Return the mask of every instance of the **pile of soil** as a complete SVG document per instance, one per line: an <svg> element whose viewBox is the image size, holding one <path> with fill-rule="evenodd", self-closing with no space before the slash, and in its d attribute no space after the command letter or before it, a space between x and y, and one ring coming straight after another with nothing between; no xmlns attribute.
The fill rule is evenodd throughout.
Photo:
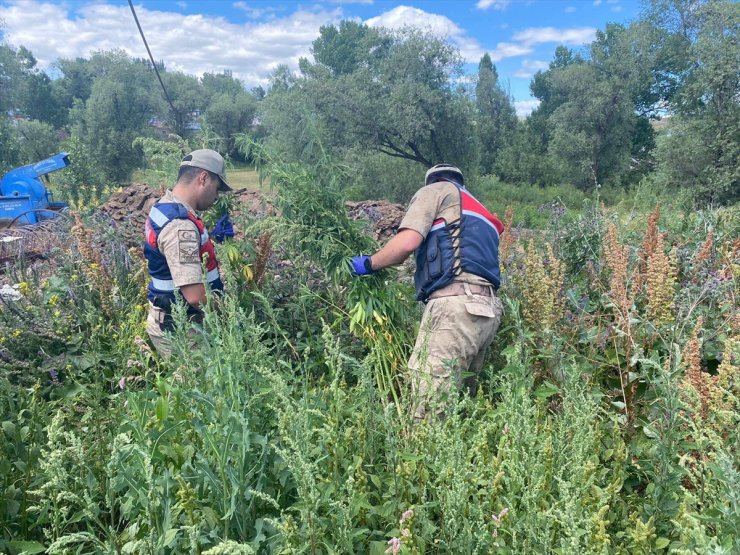
<svg viewBox="0 0 740 555"><path fill-rule="evenodd" d="M404 207L401 205L382 200L368 200L366 201L352 202L348 201L346 205L349 215L352 219L367 219L370 223L370 230L374 238L383 244L395 234L401 221L405 211Z"/></svg>
<svg viewBox="0 0 740 555"><path fill-rule="evenodd" d="M165 192L161 190L142 183L134 183L114 194L98 210L95 216L98 221L107 223L116 230L116 234L124 239L127 246L137 246L141 244L144 223L151 207ZM395 234L404 212L404 206L381 200L370 200L357 202L347 202L346 206L350 217L354 219L364 219L369 221L369 232L382 244ZM270 195L255 191L239 190L234 193L237 200L233 216L237 217L246 213L258 218L275 215L277 210L270 201Z"/></svg>
<svg viewBox="0 0 740 555"><path fill-rule="evenodd" d="M128 246L137 246L141 244L144 224L152 205L165 193L162 189L155 188L143 183L134 183L118 192L113 194L98 210L95 215L95 219L102 222L107 222L116 230L116 234L121 237Z"/></svg>

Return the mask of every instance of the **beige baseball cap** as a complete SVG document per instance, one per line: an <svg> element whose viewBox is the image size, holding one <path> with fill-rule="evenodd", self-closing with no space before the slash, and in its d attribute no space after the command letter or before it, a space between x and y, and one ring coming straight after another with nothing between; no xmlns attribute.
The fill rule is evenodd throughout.
<svg viewBox="0 0 740 555"><path fill-rule="evenodd" d="M222 156L216 151L209 149L200 149L192 152L184 157L179 167L186 166L192 166L204 169L217 175L220 180L219 191L226 192L232 190L225 177L225 162Z"/></svg>

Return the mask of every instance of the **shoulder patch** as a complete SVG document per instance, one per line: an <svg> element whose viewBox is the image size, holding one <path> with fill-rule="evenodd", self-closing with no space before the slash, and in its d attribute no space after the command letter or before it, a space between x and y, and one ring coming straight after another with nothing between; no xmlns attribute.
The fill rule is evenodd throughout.
<svg viewBox="0 0 740 555"><path fill-rule="evenodd" d="M180 243L185 242L191 242L198 243L199 241L198 235L196 230L186 229L179 229L178 232L178 240Z"/></svg>
<svg viewBox="0 0 740 555"><path fill-rule="evenodd" d="M182 264L200 264L199 248L198 233L194 230L182 229L178 231L178 240L179 262Z"/></svg>

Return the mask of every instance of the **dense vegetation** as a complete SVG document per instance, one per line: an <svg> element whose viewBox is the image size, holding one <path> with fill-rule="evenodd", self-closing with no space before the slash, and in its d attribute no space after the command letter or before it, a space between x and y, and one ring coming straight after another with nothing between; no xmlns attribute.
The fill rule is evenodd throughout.
<svg viewBox="0 0 740 555"><path fill-rule="evenodd" d="M187 333L177 335L176 355L166 362L153 354L145 339L144 267L135 252L127 253L107 228L76 223L72 248L56 251L54 275L46 277L20 267L13 271L21 299L5 302L0 317L0 400L2 407L0 542L9 552L95 553L381 553L388 549L404 553L733 553L740 549L740 475L738 468L740 393L736 282L740 266L736 209L680 210L668 200L651 212L624 206L616 213L591 203L582 213L554 210L547 230L526 240L509 233L502 247L506 317L486 366L484 384L477 398L452 399L448 420L413 426L405 362L419 313L407 278L392 271L363 280L350 278L343 263L347 255L374 247L341 209L342 168L323 160L312 166L282 163L258 152L278 192L284 216L238 222L246 239L221 247L229 289L219 312L207 310L202 343L195 350ZM648 190L634 204L639 208L655 201Z"/></svg>
<svg viewBox="0 0 740 555"><path fill-rule="evenodd" d="M0 43L0 109L21 117L0 121L0 172L66 149L74 164L52 175L54 190L75 206L75 223L59 225L61 244L40 264L22 258L2 270L14 293L0 296L0 552L18 553L392 553L727 554L740 552L740 329L737 292L740 263L738 192L738 4L717 1L653 0L638 22L608 26L582 53L559 48L549 69L536 75L531 90L542 103L528 119L518 120L488 55L483 57L473 86L461 85L459 54L444 42L414 30L394 33L350 22L323 28L298 76L279 68L268 91L247 91L228 74L197 78L160 68L173 102L165 102L149 64L114 51L58 62L59 79L49 80L26 49ZM406 362L420 316L406 269L353 280L345 258L378 247L344 209L344 198L371 196L406 201L428 165L442 160L462 165L473 191L506 221L501 250L506 313L475 398L453 398L447 420L412 426ZM244 234L218 247L228 291L218 307L208 307L198 348L193 347L182 310L174 358L161 360L146 341L145 263L90 208L135 172L153 184L170 183L183 152L208 145L256 166L274 188L280 216L242 216L235 224Z"/></svg>

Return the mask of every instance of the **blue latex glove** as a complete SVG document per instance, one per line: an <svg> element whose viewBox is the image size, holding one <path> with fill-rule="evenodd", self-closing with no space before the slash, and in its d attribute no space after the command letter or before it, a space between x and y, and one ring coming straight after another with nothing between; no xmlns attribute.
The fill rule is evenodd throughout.
<svg viewBox="0 0 740 555"><path fill-rule="evenodd" d="M234 237L234 230L233 225L229 218L228 214L226 214L217 221L212 230L211 234L218 243L223 242L226 237Z"/></svg>
<svg viewBox="0 0 740 555"><path fill-rule="evenodd" d="M368 275L374 273L374 271L371 267L371 262L369 256L362 255L352 257L349 262L351 272L353 276L357 276Z"/></svg>

